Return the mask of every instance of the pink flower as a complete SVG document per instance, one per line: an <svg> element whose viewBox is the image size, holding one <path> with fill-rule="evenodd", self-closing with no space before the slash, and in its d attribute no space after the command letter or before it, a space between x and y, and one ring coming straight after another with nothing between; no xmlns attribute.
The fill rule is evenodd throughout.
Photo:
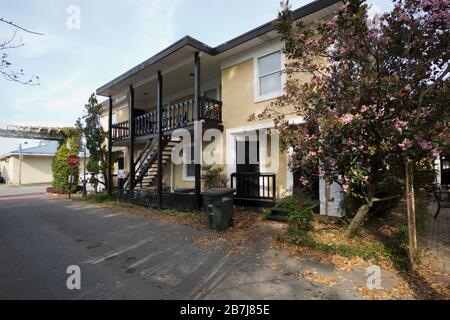
<svg viewBox="0 0 450 320"><path fill-rule="evenodd" d="M346 115L342 116L341 121L345 124L343 125L347 125L353 121L354 117L352 114L344 114Z"/></svg>
<svg viewBox="0 0 450 320"><path fill-rule="evenodd" d="M319 168L319 177L324 177L325 176L325 172L323 168Z"/></svg>
<svg viewBox="0 0 450 320"><path fill-rule="evenodd" d="M423 141L422 141L418 144L420 144L420 146L423 150L428 151L432 149L432 145L431 142Z"/></svg>
<svg viewBox="0 0 450 320"><path fill-rule="evenodd" d="M308 158L312 158L317 156L317 153L313 151L309 151L308 155L307 156Z"/></svg>
<svg viewBox="0 0 450 320"><path fill-rule="evenodd" d="M301 183L305 186L309 184L309 180L306 178L302 176L300 178Z"/></svg>
<svg viewBox="0 0 450 320"><path fill-rule="evenodd" d="M408 149L412 146L412 141L406 138L403 142L399 144L399 147L404 151Z"/></svg>
<svg viewBox="0 0 450 320"><path fill-rule="evenodd" d="M410 84L407 84L404 88L404 90L409 92L410 90L411 92L412 88Z"/></svg>
<svg viewBox="0 0 450 320"><path fill-rule="evenodd" d="M350 187L349 185L345 183L345 184L342 185L342 188L343 192L348 193L350 188Z"/></svg>
<svg viewBox="0 0 450 320"><path fill-rule="evenodd" d="M441 154L441 150L440 150L436 148L432 150L432 154L434 158L438 158Z"/></svg>
<svg viewBox="0 0 450 320"><path fill-rule="evenodd" d="M401 133L402 133L404 128L408 125L409 122L400 120L397 120L395 124L395 128Z"/></svg>
<svg viewBox="0 0 450 320"><path fill-rule="evenodd" d="M432 149L432 145L431 142L427 141L420 135L416 135L415 138L418 143L423 150L426 151L430 151Z"/></svg>

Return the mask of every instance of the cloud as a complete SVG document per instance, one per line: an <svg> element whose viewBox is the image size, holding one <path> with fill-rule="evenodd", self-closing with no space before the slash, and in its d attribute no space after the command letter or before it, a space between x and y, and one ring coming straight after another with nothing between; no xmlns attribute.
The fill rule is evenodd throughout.
<svg viewBox="0 0 450 320"><path fill-rule="evenodd" d="M9 123L0 123L0 128L6 128L10 126L29 127L51 127L55 128L66 127L70 127L74 125L72 124L67 121L61 120L63 121L48 119L50 120L36 120L25 119L18 121L14 121L14 123L13 124Z"/></svg>
<svg viewBox="0 0 450 320"><path fill-rule="evenodd" d="M48 89L41 91L37 94L33 96L28 97L24 99L20 100L19 106L27 107L28 106L46 100L55 96L56 95L66 91L67 89L72 88L74 84L78 82L82 78L84 74L84 70L80 68L76 70L73 74L61 81L48 85ZM41 84L40 88L43 88L44 84Z"/></svg>
<svg viewBox="0 0 450 320"><path fill-rule="evenodd" d="M89 88L80 88L75 91L70 92L65 96L61 98L53 99L49 101L44 106L47 111L52 112L65 112L63 113L69 112L74 115L74 123L76 119L75 116L81 114L83 108L87 101L87 100L92 92Z"/></svg>
<svg viewBox="0 0 450 320"><path fill-rule="evenodd" d="M32 21L28 28L45 33L45 36L22 35L25 46L17 50L18 65L23 66L27 72L35 71L41 77L41 87L14 87L9 83L1 105L8 105L12 107L0 116L0 120L13 124L28 125L71 125L82 114L84 105L92 92L102 84L153 55L177 40L177 19L181 16L180 9L187 0L126 0L109 4L105 1L94 1L80 0L79 4L82 9L82 30L69 32L65 26L66 12L66 4L49 0L42 0L44 3L30 5L30 10L21 13L21 21ZM10 4L11 15L19 19L16 12L20 9L14 4ZM37 16L41 18L38 22L34 22ZM76 70L70 74L66 74L71 70Z"/></svg>

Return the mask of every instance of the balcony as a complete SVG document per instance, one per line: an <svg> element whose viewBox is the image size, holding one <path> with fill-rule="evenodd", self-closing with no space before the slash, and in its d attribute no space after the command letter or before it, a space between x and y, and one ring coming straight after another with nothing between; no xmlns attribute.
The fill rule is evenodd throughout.
<svg viewBox="0 0 450 320"><path fill-rule="evenodd" d="M162 119L162 133L167 134L177 129L192 127L194 123L194 98L180 103L163 108ZM200 117L207 125L214 126L221 126L222 122L222 102L201 96L200 101ZM135 137L142 137L155 135L158 132L157 111L153 111L135 118ZM121 141L129 138L129 120L112 125L112 141Z"/></svg>
<svg viewBox="0 0 450 320"><path fill-rule="evenodd" d="M234 204L239 205L257 207L273 207L277 192L276 179L276 174L272 173L245 172L243 173L233 173L231 176L231 188L236 188L236 193L234 199Z"/></svg>

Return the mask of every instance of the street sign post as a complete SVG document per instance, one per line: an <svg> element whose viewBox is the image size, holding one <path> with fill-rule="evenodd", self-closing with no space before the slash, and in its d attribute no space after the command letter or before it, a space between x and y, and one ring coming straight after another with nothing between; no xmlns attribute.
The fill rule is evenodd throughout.
<svg viewBox="0 0 450 320"><path fill-rule="evenodd" d="M68 157L67 162L67 163L70 167L75 168L79 166L80 164L80 158L76 155L72 155Z"/></svg>

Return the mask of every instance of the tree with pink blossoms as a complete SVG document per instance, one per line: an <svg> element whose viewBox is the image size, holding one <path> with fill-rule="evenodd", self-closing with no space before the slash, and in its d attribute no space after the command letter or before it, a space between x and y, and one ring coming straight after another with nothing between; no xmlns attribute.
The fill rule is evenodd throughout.
<svg viewBox="0 0 450 320"><path fill-rule="evenodd" d="M289 62L286 66L287 79L285 94L263 112L253 118L273 118L280 129L283 146L294 148L290 166L303 169L302 183L308 183L312 176L319 176L330 182L334 181L341 185L344 192L361 200L362 204L353 217L348 230L348 236L354 236L366 220L374 203L390 199L377 194L378 187L402 167L407 190L411 263L416 253L412 172L414 164L435 158L450 146L449 125L450 121L449 94L450 50L449 31L450 15L450 0L407 0L395 1L393 11L369 20L367 5L362 1L346 1L333 17L309 24L294 20L288 1L282 2L282 10L276 23L277 30L282 34L285 45L284 52ZM294 114L304 119L304 125L294 125L287 119ZM309 75L310 81L302 81L302 75Z"/></svg>

